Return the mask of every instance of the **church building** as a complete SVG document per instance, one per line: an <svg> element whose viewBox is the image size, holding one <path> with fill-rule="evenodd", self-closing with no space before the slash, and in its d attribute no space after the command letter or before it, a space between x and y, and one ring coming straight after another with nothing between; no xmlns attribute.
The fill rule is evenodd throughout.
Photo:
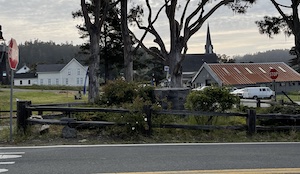
<svg viewBox="0 0 300 174"><path fill-rule="evenodd" d="M212 41L211 39L209 25L207 27L207 32L205 48L205 53L199 54L187 54L186 53L185 58L182 63L182 71L183 79L182 77L183 86L187 87L191 87L193 88L197 86L191 86L191 81L198 71L202 66L204 62L207 63L218 63L218 58L216 54L214 53L213 48ZM205 85L209 85L211 84L207 84Z"/></svg>

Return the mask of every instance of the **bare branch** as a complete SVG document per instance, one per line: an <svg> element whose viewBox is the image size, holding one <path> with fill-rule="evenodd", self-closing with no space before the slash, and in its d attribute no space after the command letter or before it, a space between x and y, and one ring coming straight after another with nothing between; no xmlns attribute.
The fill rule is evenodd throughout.
<svg viewBox="0 0 300 174"><path fill-rule="evenodd" d="M91 20L88 14L87 6L85 2L85 0L81 0L81 2L82 11L84 18L86 27L90 34L91 27L92 25Z"/></svg>
<svg viewBox="0 0 300 174"><path fill-rule="evenodd" d="M143 40L138 40L135 35L131 30L129 30L130 34L134 37L134 39L138 41L139 46L143 47L141 48L143 49L148 53L155 57L157 57L163 60L164 62L165 60L165 59L163 55L157 53L152 51L146 47L142 41Z"/></svg>
<svg viewBox="0 0 300 174"><path fill-rule="evenodd" d="M190 2L190 0L187 0L186 5L185 5L183 13L181 17L180 24L180 30L181 30L183 26L184 20L186 14L187 8Z"/></svg>
<svg viewBox="0 0 300 174"><path fill-rule="evenodd" d="M195 22L196 25L192 28L190 28L190 35L192 35L198 31L201 27L204 21L205 21L219 8L224 5L230 3L228 2L232 2L232 0L224 0L220 2L213 7L206 15L201 18L198 18Z"/></svg>
<svg viewBox="0 0 300 174"><path fill-rule="evenodd" d="M286 22L292 31L294 32L293 25L290 21L288 17L286 15L281 9L279 6L279 5L275 0L271 0L271 1L274 5L277 10Z"/></svg>

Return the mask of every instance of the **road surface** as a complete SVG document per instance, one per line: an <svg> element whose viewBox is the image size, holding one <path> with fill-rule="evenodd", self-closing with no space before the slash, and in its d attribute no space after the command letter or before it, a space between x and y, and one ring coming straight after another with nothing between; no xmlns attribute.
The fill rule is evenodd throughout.
<svg viewBox="0 0 300 174"><path fill-rule="evenodd" d="M239 169L234 171L240 173L243 169L257 173L262 170L277 171L281 170L300 173L300 143L202 143L191 143L189 144L131 144L109 145L73 146L56 146L34 147L0 147L0 172L16 174L20 173L25 174L48 174L59 173L63 174L67 173L78 174L107 173L136 172L172 173L169 171L176 171L176 173L201 173L207 171L214 173L218 172L223 173L229 172L233 174L232 169Z"/></svg>

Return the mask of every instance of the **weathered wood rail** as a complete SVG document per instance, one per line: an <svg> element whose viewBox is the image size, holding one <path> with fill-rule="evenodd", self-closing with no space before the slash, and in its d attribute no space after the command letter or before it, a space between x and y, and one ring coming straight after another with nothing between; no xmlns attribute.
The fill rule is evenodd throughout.
<svg viewBox="0 0 300 174"><path fill-rule="evenodd" d="M250 110L246 113L228 113L206 112L195 111L181 110L163 110L159 111L153 110L149 107L145 106L142 112L146 115L145 120L147 124L148 128L148 134L151 134L153 128L174 128L189 129L206 130L223 129L246 130L249 135L253 135L259 130L300 130L300 126L293 125L281 126L263 126L257 125L257 119L276 119L293 120L295 121L300 120L300 115L274 114L256 114L256 110ZM31 101L19 101L17 104L17 121L18 129L26 130L27 126L31 124L50 124L63 125L78 126L82 125L89 126L96 126L100 127L116 125L124 127L125 123L121 123L101 121L78 121L70 117L72 113L86 112L90 112L119 113L133 113L139 111L133 111L126 109L95 108L70 107L49 106L45 106L31 105ZM201 117L205 116L232 117L244 117L246 120L246 125L230 125L226 126L210 125L186 125L169 123L163 124L156 123L151 120L154 114L157 116L170 115L193 116L197 116ZM56 119L31 119L30 117L33 111L41 113L48 111L57 112L62 112L64 117L65 118L60 120Z"/></svg>

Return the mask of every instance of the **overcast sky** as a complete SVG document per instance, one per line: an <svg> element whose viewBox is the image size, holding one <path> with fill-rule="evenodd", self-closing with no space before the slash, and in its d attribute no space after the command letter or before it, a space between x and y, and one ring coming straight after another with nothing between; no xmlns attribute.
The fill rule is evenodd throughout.
<svg viewBox="0 0 300 174"><path fill-rule="evenodd" d="M42 41L53 41L58 44L68 42L76 45L84 42L79 37L78 31L75 26L82 23L83 19L73 19L71 13L76 10L80 9L80 0L0 0L0 25L2 25L2 31L7 44L12 37L19 43L23 43L27 41L38 39ZM268 0L258 0L258 3L248 10L248 13L243 15L235 14L226 7L223 7L216 12L190 40L188 44L189 48L188 53L203 53L206 37L207 22L209 24L212 41L214 48L214 52L218 54L225 54L231 56L265 51L275 49L290 49L294 44L294 37L289 38L283 35L275 36L273 40L264 35L259 34L258 29L254 22L261 19L266 15L274 15L278 16L279 14ZM163 17L158 22L160 33L168 44L168 39L166 22ZM152 40L147 41L148 46L152 46ZM281 0L281 2L287 3L287 0ZM156 4L160 2L155 0ZM136 2L142 0L136 0Z"/></svg>

